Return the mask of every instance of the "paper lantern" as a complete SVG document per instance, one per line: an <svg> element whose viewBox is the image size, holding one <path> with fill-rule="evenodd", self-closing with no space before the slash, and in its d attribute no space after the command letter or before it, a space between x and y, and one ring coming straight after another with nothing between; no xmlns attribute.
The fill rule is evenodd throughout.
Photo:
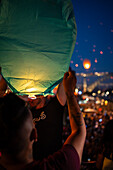
<svg viewBox="0 0 113 170"><path fill-rule="evenodd" d="M74 14L72 5L71 0L8 0L1 0L0 3L0 65L2 68L2 73L9 86L14 93L23 94L43 94L50 93L53 88L60 82L64 74L68 69L71 57L74 49L76 38L76 26Z"/></svg>
<svg viewBox="0 0 113 170"><path fill-rule="evenodd" d="M90 60L86 59L83 61L83 65L85 69L89 69L91 67L91 63Z"/></svg>

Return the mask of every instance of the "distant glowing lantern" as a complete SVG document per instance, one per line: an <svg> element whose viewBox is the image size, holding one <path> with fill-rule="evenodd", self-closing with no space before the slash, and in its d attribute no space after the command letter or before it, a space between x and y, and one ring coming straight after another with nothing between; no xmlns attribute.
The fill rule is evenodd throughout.
<svg viewBox="0 0 113 170"><path fill-rule="evenodd" d="M78 64L75 64L75 67L78 67Z"/></svg>
<svg viewBox="0 0 113 170"><path fill-rule="evenodd" d="M71 61L69 62L73 64L73 61Z"/></svg>
<svg viewBox="0 0 113 170"><path fill-rule="evenodd" d="M95 63L97 63L97 59L95 59Z"/></svg>
<svg viewBox="0 0 113 170"><path fill-rule="evenodd" d="M95 49L93 49L93 52L95 52Z"/></svg>
<svg viewBox="0 0 113 170"><path fill-rule="evenodd" d="M91 67L91 63L90 60L86 59L83 61L83 65L85 69L89 69Z"/></svg>
<svg viewBox="0 0 113 170"><path fill-rule="evenodd" d="M100 51L101 56L103 53L103 51Z"/></svg>
<svg viewBox="0 0 113 170"><path fill-rule="evenodd" d="M96 45L93 45L94 48L96 48Z"/></svg>

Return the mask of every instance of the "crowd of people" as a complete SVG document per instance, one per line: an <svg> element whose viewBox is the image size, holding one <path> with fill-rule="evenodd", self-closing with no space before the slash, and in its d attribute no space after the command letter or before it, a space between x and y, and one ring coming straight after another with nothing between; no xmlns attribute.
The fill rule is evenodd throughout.
<svg viewBox="0 0 113 170"><path fill-rule="evenodd" d="M108 132L107 133L110 138L104 135L104 131L105 131L106 124L109 124L109 122L112 122L111 124L113 124L113 116L113 112L109 112L107 113L101 112L101 114L91 113L89 114L85 113L85 117L84 117L86 128L87 133L85 143L82 157L81 170L101 170L103 165L103 161L105 160L101 160L104 158L102 153L103 151L103 143L104 143L103 139L103 135L105 136L104 138L107 138L109 144L109 140L112 144L113 140L113 133L110 134L110 130L111 131L113 132L113 127L109 128ZM63 138L63 143L67 137L71 132L71 129L69 124L68 111L67 107L66 106L64 115L65 115L64 121ZM113 146L111 146L111 154L112 152ZM112 162L112 166L111 170L113 168L113 164ZM108 144L109 148L110 148L110 143L109 146ZM108 169L106 170L109 170L109 168L107 167ZM104 154L106 155L105 152ZM109 159L109 156L108 157Z"/></svg>

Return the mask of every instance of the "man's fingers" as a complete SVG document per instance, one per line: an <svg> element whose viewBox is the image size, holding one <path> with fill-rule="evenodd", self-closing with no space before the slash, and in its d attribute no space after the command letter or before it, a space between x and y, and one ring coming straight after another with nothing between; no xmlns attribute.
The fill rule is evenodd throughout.
<svg viewBox="0 0 113 170"><path fill-rule="evenodd" d="M73 70L71 69L73 68L69 67L69 72L70 72L74 75L72 76L76 76L76 72Z"/></svg>
<svg viewBox="0 0 113 170"><path fill-rule="evenodd" d="M64 79L65 79L69 76L69 72L66 72L64 75Z"/></svg>
<svg viewBox="0 0 113 170"><path fill-rule="evenodd" d="M68 71L71 71L71 67L70 66Z"/></svg>

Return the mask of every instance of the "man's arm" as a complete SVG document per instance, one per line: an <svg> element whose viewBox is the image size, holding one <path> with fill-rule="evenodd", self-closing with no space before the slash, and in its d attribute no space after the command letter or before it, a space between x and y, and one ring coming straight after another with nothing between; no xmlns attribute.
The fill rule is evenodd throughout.
<svg viewBox="0 0 113 170"><path fill-rule="evenodd" d="M75 96L74 93L75 88L76 84L76 78L74 74L76 74L72 71L70 71L64 74L63 82L66 95L68 107L70 123L72 132L71 133L71 134L67 139L65 143L66 144L70 144L75 148L78 153L80 160L81 163L82 154L85 140L86 134L86 129L84 119L81 112Z"/></svg>
<svg viewBox="0 0 113 170"><path fill-rule="evenodd" d="M60 104L63 106L66 104L66 96L63 84L63 81L59 84L56 96Z"/></svg>

